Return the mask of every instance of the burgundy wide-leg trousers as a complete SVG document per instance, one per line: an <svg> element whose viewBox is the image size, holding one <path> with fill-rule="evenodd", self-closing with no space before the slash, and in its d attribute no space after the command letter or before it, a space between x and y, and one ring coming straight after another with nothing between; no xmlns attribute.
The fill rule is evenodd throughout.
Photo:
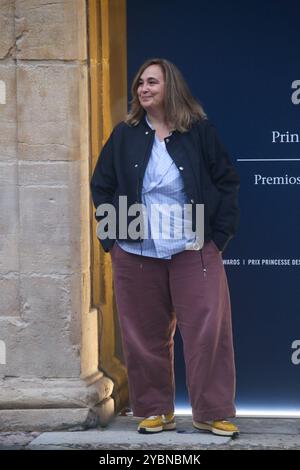
<svg viewBox="0 0 300 470"><path fill-rule="evenodd" d="M161 259L128 253L115 242L111 251L114 285L125 363L127 368L130 403L134 416L142 417L165 414L174 410L175 392L173 339L177 323L182 337L186 374L186 383L194 420L198 421L223 419L235 416L234 396L235 392L235 372L230 301L227 280L221 255L213 242L207 242L200 251L187 250L174 255L169 259Z"/></svg>

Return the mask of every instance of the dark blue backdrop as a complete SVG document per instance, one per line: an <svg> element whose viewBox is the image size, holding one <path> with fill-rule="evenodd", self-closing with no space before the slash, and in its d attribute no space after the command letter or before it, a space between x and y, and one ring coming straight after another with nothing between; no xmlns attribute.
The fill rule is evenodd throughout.
<svg viewBox="0 0 300 470"><path fill-rule="evenodd" d="M272 131L300 133L300 104L292 104L292 82L300 79L300 37L299 28L300 4L298 0L255 0L242 2L230 0L153 0L149 2L138 0L127 0L128 30L128 77L129 85L140 63L151 57L164 57L174 62L181 70L195 96L201 101L208 116L216 125L223 140L241 177L240 205L241 219L239 232L224 254L224 260L239 259L240 265L226 265L231 292L237 371L237 405L241 408L300 408L300 365L292 363L292 342L300 338L300 266L248 266L248 259L300 259L299 184L255 184L255 174L267 177L284 176L300 176L300 143L272 143ZM181 339L177 330L176 337L176 372L177 406L188 404Z"/></svg>

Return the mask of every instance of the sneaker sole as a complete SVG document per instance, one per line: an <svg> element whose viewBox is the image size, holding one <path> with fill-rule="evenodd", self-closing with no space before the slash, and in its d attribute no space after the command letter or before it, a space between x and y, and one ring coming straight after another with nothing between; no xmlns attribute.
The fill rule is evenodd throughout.
<svg viewBox="0 0 300 470"><path fill-rule="evenodd" d="M206 431L210 432L216 435L223 436L235 437L239 435L239 432L235 431L231 431L219 430L207 424L208 425L203 424L199 425L196 425L193 421L193 426L197 429L199 430Z"/></svg>
<svg viewBox="0 0 300 470"><path fill-rule="evenodd" d="M168 423L164 425L156 427L144 427L138 428L138 432L144 434L157 433L159 432L172 430L176 429L176 423Z"/></svg>

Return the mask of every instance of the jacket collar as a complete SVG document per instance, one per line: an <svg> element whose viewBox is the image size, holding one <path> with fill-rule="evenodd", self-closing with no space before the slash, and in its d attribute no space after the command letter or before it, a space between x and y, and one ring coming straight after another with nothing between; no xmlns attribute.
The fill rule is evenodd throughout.
<svg viewBox="0 0 300 470"><path fill-rule="evenodd" d="M151 132L154 133L155 131L154 129L150 127L147 121L146 117L146 113L145 111L139 123L139 125L142 125L146 130ZM177 135L177 131L176 129L171 133L172 136L175 132Z"/></svg>
<svg viewBox="0 0 300 470"><path fill-rule="evenodd" d="M155 130L150 127L146 119L146 113L144 112L143 116L140 121L140 124L147 130L153 132L155 132Z"/></svg>

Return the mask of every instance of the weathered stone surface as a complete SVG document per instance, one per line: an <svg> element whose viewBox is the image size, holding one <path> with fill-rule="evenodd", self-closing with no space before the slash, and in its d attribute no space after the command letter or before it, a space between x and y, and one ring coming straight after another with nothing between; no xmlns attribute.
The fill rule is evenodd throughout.
<svg viewBox="0 0 300 470"><path fill-rule="evenodd" d="M4 376L43 377L80 377L80 354L81 334L80 317L81 313L80 294L81 275L77 274L75 280L72 276L20 275L20 295L19 299L21 311L21 317L3 319L1 325L1 339L5 339L7 351L7 364L0 367L0 371Z"/></svg>
<svg viewBox="0 0 300 470"><path fill-rule="evenodd" d="M0 429L13 431L26 430L50 430L72 428L83 429L100 423L100 414L102 418L101 424L105 425L114 416L114 403L110 396L112 392L113 384L111 380L99 374L99 378L95 384L88 386L80 379L55 378L51 379L25 378L5 378L0 381L0 423ZM96 412L101 408L101 413Z"/></svg>
<svg viewBox="0 0 300 470"><path fill-rule="evenodd" d="M8 275L7 281L11 280L10 276L14 273L16 274L19 270L18 238L19 232L18 209L18 172L17 163L0 162L0 279ZM8 304L4 297L2 297L3 291L1 293L1 301L3 301L3 306L0 305L0 311L8 310ZM15 286L14 277L13 279L13 283Z"/></svg>
<svg viewBox="0 0 300 470"><path fill-rule="evenodd" d="M0 234L0 277L4 278L9 275L19 272L19 253L18 230L13 234ZM1 296L1 301L5 302L4 301ZM0 169L1 172L1 166Z"/></svg>
<svg viewBox="0 0 300 470"><path fill-rule="evenodd" d="M53 186L69 188L73 186L78 188L80 184L81 161L70 162L60 161L34 161L20 160L19 165L19 182L20 186L33 186L41 188L42 186L46 187Z"/></svg>
<svg viewBox="0 0 300 470"><path fill-rule="evenodd" d="M109 398L93 408L94 411L98 417L100 422L102 426L107 426L115 416L115 404L113 398L109 397L111 398Z"/></svg>
<svg viewBox="0 0 300 470"><path fill-rule="evenodd" d="M3 101L0 105L0 161L15 160L17 159L16 152L17 145L16 141L17 137L16 110L16 73L15 64L11 61L5 64L0 61L0 79L2 82L2 97ZM1 38L2 31L0 27L1 32L0 36Z"/></svg>
<svg viewBox="0 0 300 470"><path fill-rule="evenodd" d="M40 187L30 186L20 187L20 241L22 248L20 252L20 265L22 273L66 274L79 271L81 259L79 209L76 205L77 198L75 194L72 202L72 191L66 186L55 186L51 187L39 186Z"/></svg>
<svg viewBox="0 0 300 470"><path fill-rule="evenodd" d="M4 431L18 431L22 430L31 431L43 431L69 429L83 429L96 426L97 422L97 416L88 408L69 408L59 409L26 409L4 410L0 410L0 428Z"/></svg>
<svg viewBox="0 0 300 470"><path fill-rule="evenodd" d="M1 294L0 311L0 316L14 316L19 315L19 286L20 282L18 273L11 273L4 276L0 274L0 290ZM2 338L2 333L0 338Z"/></svg>
<svg viewBox="0 0 300 470"><path fill-rule="evenodd" d="M112 391L112 383L110 379L103 376L98 380L96 385L88 386L80 379L75 378L61 379L56 378L50 379L28 378L5 378L0 381L0 409L59 408L80 408L91 407L108 398Z"/></svg>
<svg viewBox="0 0 300 470"><path fill-rule="evenodd" d="M21 450L41 433L33 431L33 432L20 431L12 432L9 431L5 432L0 432L0 450Z"/></svg>
<svg viewBox="0 0 300 470"><path fill-rule="evenodd" d="M87 129L85 96L87 92L87 78L85 66L73 65L25 65L21 64L18 70L18 151L19 159L34 160L75 160L83 158L83 150L82 145L86 145Z"/></svg>
<svg viewBox="0 0 300 470"><path fill-rule="evenodd" d="M0 79L2 83L2 92L0 108L0 222L0 290L1 294L0 311L0 316L19 316L19 254L18 237L19 233L18 190L18 170L16 156L16 94L15 65L13 61L7 60L0 63ZM1 2L0 17L0 28L1 32L0 45L0 55L4 56L13 44L12 38L14 33L13 23L14 15L14 7L13 2ZM1 365L1 370L6 366Z"/></svg>
<svg viewBox="0 0 300 470"><path fill-rule="evenodd" d="M0 0L0 32L1 30L0 39L0 59L4 59L8 57L14 56L15 46L14 48L15 42L14 17L14 0Z"/></svg>
<svg viewBox="0 0 300 470"><path fill-rule="evenodd" d="M83 0L58 0L50 2L46 0L16 0L16 16L17 54L18 59L39 59L82 60L86 59L86 2Z"/></svg>

